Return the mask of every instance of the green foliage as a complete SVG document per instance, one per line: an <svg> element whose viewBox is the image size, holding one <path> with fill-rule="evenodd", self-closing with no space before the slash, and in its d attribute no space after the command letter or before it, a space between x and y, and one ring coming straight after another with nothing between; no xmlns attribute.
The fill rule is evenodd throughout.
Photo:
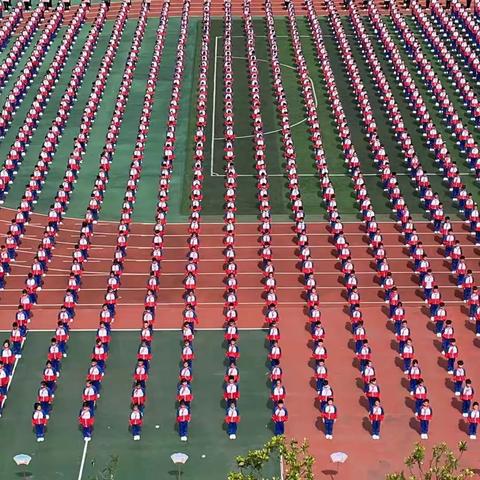
<svg viewBox="0 0 480 480"><path fill-rule="evenodd" d="M460 467L460 462L463 454L467 449L467 442L461 441L458 445L458 451L457 453L448 447L446 443L441 443L433 447L431 454L431 458L427 460L426 450L425 446L420 443L416 443L412 452L403 462L408 469L408 475L403 472L390 474L386 476L386 480L465 480L474 476L474 472L470 469Z"/></svg>
<svg viewBox="0 0 480 480"><path fill-rule="evenodd" d="M262 448L250 451L244 456L237 456L236 461L239 471L229 473L227 480L280 480L279 477L266 478L262 473L266 465L271 460L279 462L283 460L285 480L314 480L313 471L314 457L309 454L309 445L305 439L300 445L294 438L288 442L284 436L274 436Z"/></svg>
<svg viewBox="0 0 480 480"><path fill-rule="evenodd" d="M115 480L116 474L118 467L119 458L118 455L111 455L109 461L101 471L91 476L88 480Z"/></svg>

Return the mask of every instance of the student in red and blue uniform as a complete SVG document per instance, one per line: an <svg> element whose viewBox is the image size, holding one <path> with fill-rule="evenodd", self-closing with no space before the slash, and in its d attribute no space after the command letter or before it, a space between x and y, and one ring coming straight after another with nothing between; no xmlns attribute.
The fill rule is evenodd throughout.
<svg viewBox="0 0 480 480"><path fill-rule="evenodd" d="M129 424L132 435L134 441L140 440L141 430L143 422L143 414L140 410L138 405L134 404L132 407L132 410L130 414Z"/></svg>
<svg viewBox="0 0 480 480"><path fill-rule="evenodd" d="M48 359L43 370L43 380L46 384L47 387L52 390L52 393L54 391L56 384L57 379L59 376L59 371L55 370L52 364Z"/></svg>
<svg viewBox="0 0 480 480"><path fill-rule="evenodd" d="M463 389L462 387L460 398L462 402L462 413L463 417L468 417L469 412L471 408L472 401L475 393L473 388L471 379L466 379L465 382Z"/></svg>
<svg viewBox="0 0 480 480"><path fill-rule="evenodd" d="M46 381L42 381L39 389L37 395L37 400L41 407L47 419L48 420L54 395L51 389L47 387Z"/></svg>
<svg viewBox="0 0 480 480"><path fill-rule="evenodd" d="M85 386L83 390L82 396L83 404L89 407L92 413L93 412L94 412L96 402L99 397L99 395L97 389L93 386L91 382L87 380Z"/></svg>
<svg viewBox="0 0 480 480"><path fill-rule="evenodd" d="M430 407L429 400L425 398L419 411L419 412L415 414L420 422L421 436L422 439L428 439L429 427L430 422L432 418L432 408Z"/></svg>
<svg viewBox="0 0 480 480"><path fill-rule="evenodd" d="M34 411L32 415L32 425L34 429L37 440L37 442L44 442L45 432L46 426L48 421L46 415L42 409L41 403L34 403Z"/></svg>
<svg viewBox="0 0 480 480"><path fill-rule="evenodd" d="M337 409L333 402L333 398L331 396L327 401L322 410L322 417L324 425L325 431L325 439L333 439L333 427L335 422L337 418Z"/></svg>
<svg viewBox="0 0 480 480"><path fill-rule="evenodd" d="M181 441L187 441L188 437L188 429L189 423L191 419L190 411L187 405L182 401L179 406L177 410L177 419L179 436Z"/></svg>
<svg viewBox="0 0 480 480"><path fill-rule="evenodd" d="M472 406L471 410L468 413L468 419L467 417L468 424L468 434L471 441L476 439L478 424L480 423L480 412L479 403L475 401Z"/></svg>
<svg viewBox="0 0 480 480"><path fill-rule="evenodd" d="M83 406L78 416L79 424L82 430L83 436L85 441L90 441L92 433L95 420L93 411L89 406L88 402L84 402Z"/></svg>
<svg viewBox="0 0 480 480"><path fill-rule="evenodd" d="M232 440L236 439L237 432L238 428L238 424L240 421L240 414L238 409L236 406L235 402L230 402L226 410L225 422L227 426L227 433L230 439Z"/></svg>
<svg viewBox="0 0 480 480"><path fill-rule="evenodd" d="M370 409L369 418L371 422L372 430L372 439L377 440L380 438L380 432L381 424L384 419L384 410L380 403L380 399L376 399Z"/></svg>
<svg viewBox="0 0 480 480"><path fill-rule="evenodd" d="M466 371L464 367L464 363L463 360L458 360L457 363L456 367L453 374L454 390L455 396L459 396L461 395L462 385L466 378Z"/></svg>
<svg viewBox="0 0 480 480"><path fill-rule="evenodd" d="M97 391L99 394L101 387L101 382L103 378L104 374L104 371L98 365L96 360L92 360L91 365L88 371L87 378L87 379Z"/></svg>
<svg viewBox="0 0 480 480"><path fill-rule="evenodd" d="M274 435L278 436L279 435L284 435L285 431L285 424L288 420L288 412L284 405L283 401L280 401L273 410L272 419L274 426Z"/></svg>
<svg viewBox="0 0 480 480"><path fill-rule="evenodd" d="M235 378L232 376L230 376L224 388L224 399L228 402L232 403L236 403L240 397L240 394L238 384L235 382Z"/></svg>
<svg viewBox="0 0 480 480"><path fill-rule="evenodd" d="M12 374L13 368L15 361L15 356L10 346L10 341L6 340L3 344L2 349L0 353L0 357L7 375L9 376Z"/></svg>

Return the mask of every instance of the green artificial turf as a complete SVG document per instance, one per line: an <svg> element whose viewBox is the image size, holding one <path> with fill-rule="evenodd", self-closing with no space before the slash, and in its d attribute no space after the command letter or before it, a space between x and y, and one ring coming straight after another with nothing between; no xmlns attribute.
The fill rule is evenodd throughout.
<svg viewBox="0 0 480 480"><path fill-rule="evenodd" d="M200 18L191 18L178 126L176 154L170 190L170 222L187 221L189 212L193 140L196 118L196 94L201 36ZM207 141L205 147L203 216L207 220L217 221L223 213L223 82L222 78L223 20L214 18L211 29ZM234 104L236 143L236 166L238 174L237 204L239 220L253 220L257 217L256 188L245 44L242 20L233 19L233 37ZM305 111L296 74L286 18L277 18L276 25L283 81L286 91L300 177L300 185L308 222L326 219L305 118ZM179 17L172 17L169 22L166 42L160 70L150 131L134 215L135 222L153 222L161 160L179 28ZM154 16L149 20L111 171L110 180L101 213L103 219L117 222L126 183L158 21ZM273 218L279 220L288 220L290 212L280 133L271 133L280 128L271 81L266 25L263 19L255 17L256 47L260 80L260 88ZM298 16L298 26L304 53L318 101L317 107L328 164L337 196L338 208L345 220L359 217L328 100L323 77L306 19ZM130 18L94 126L67 216L83 218L98 167L98 163L136 22ZM360 159L369 192L377 215L382 219L392 218L390 206L381 186L363 129L361 117L327 19L320 18L325 44L349 124L352 139ZM384 144L410 210L417 219L425 218L423 207L409 178L402 155L348 19L343 18L344 26L376 118L380 137ZM90 88L114 22L108 22L101 36L36 209L40 213L47 213L62 177ZM448 213L459 219L458 213L414 117L376 38L372 35L372 43L384 69L417 152L430 177L433 188L438 192ZM88 29L84 27L30 146L6 201L6 206L16 209L41 147L45 135ZM387 24L429 107L430 112L460 168L469 191L478 194L478 186L436 109L412 62L406 55L396 34L386 18ZM61 38L57 37L34 84L28 93L7 136L0 145L0 154L4 158L28 109L39 82ZM465 110L449 81L433 56L429 53L437 72L464 117ZM13 84L14 75L0 95L3 99ZM368 33L373 34L367 17L363 19ZM426 43L419 37L422 46L428 51ZM215 141L211 142L213 124ZM213 101L215 92L215 116Z"/></svg>
<svg viewBox="0 0 480 480"><path fill-rule="evenodd" d="M269 421L271 411L268 401L269 392L266 379L264 331L241 331L242 356L239 362L241 374L239 408L242 416L237 441L230 441L224 431L223 376L225 371L223 335L222 331L199 331L195 340L196 358L194 365L192 419L188 444L181 442L175 429L175 399L179 368L180 332L156 331L153 347L154 358L152 362L147 392L148 398L141 441L134 442L128 430L129 407L132 377L138 343L138 332L112 332L111 352L96 412L96 422L93 438L88 447L83 478L87 478L107 463L111 455L119 455L118 480L169 478L174 468L169 456L178 450L191 456L184 469L184 479L221 480L234 465L235 456L260 445L271 436ZM3 443L0 459L0 479L14 479L18 470L11 458L18 453L27 453L33 457L28 470L36 480L77 479L84 443L76 418L81 405L81 392L95 336L94 332L72 332L69 355L64 361L45 442L40 444L35 441L30 422L32 410L48 345L49 333L31 332L18 366L0 426L0 434L9 440ZM277 473L272 465L272 474Z"/></svg>

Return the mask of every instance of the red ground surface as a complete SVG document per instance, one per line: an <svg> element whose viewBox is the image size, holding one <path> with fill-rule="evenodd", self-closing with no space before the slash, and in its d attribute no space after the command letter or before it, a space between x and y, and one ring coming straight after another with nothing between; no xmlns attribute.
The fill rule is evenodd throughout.
<svg viewBox="0 0 480 480"><path fill-rule="evenodd" d="M335 471L329 460L329 454L338 450L347 452L350 457L337 478L375 479L402 465L402 461L419 437L410 399L390 328L362 232L359 224L347 224L347 234L352 247L356 269L359 275L362 305L386 414L381 441L370 440L366 405L353 353L338 268L326 223L310 224L309 235L317 271L323 321L327 332L326 343L329 353L328 368L339 412L333 442L324 439L311 375L309 334L307 330L293 233L289 223L274 224L272 241L279 292L284 372L290 418L287 433L298 438L309 437L317 462L317 478L330 477ZM467 439L457 400L453 397L436 337L432 334L416 284L407 265L409 261L394 224L382 224L387 252L403 299L407 304L407 313L417 353L432 401L435 416L427 445L447 439L453 442ZM201 232L201 254L198 289L200 328L219 328L223 326L222 305L223 284L222 225L204 223ZM132 229L118 307L115 329L138 328L150 258L151 225L135 224ZM116 225L102 221L96 228L89 259L84 276L77 316L73 328L95 328L105 289L106 276L111 264ZM181 320L183 284L187 232L184 224L169 224L167 228L157 320L157 328L178 328ZM238 224L237 249L239 268L239 326L246 328L263 327L260 275L256 224ZM476 369L479 345L467 321L463 304L458 297L447 268L439 252L439 245L428 225L418 224L437 278L440 282L450 316L454 321L460 350L475 386L480 384L480 372ZM78 236L79 220L65 219L58 241L31 325L32 329L54 329L58 308L62 301L73 242ZM16 304L37 243L36 237L43 230L45 217L34 215L6 288L0 295L0 329L9 329ZM459 224L455 232L461 240L471 268L478 268L477 250ZM473 449L464 458L469 465L480 469L480 462ZM5 232L11 212L2 208L0 222Z"/></svg>

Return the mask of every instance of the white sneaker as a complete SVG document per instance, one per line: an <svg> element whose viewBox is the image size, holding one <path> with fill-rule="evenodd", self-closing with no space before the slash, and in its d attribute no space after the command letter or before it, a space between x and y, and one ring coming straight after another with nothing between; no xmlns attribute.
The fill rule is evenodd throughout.
<svg viewBox="0 0 480 480"><path fill-rule="evenodd" d="M460 392L456 391L455 394L455 396L460 396Z"/></svg>
<svg viewBox="0 0 480 480"><path fill-rule="evenodd" d="M91 437L84 437L84 440L87 442L91 441Z"/></svg>
<svg viewBox="0 0 480 480"><path fill-rule="evenodd" d="M480 337L480 333L476 333L476 337Z"/></svg>
<svg viewBox="0 0 480 480"><path fill-rule="evenodd" d="M372 439L374 440L378 440L380 437L377 435L372 435Z"/></svg>
<svg viewBox="0 0 480 480"><path fill-rule="evenodd" d="M135 435L133 438L134 441L136 441L140 440L140 435Z"/></svg>
<svg viewBox="0 0 480 480"><path fill-rule="evenodd" d="M421 434L421 439L428 439L428 434Z"/></svg>
<svg viewBox="0 0 480 480"><path fill-rule="evenodd" d="M449 370L447 373L451 375L454 373L453 370Z"/></svg>
<svg viewBox="0 0 480 480"><path fill-rule="evenodd" d="M468 413L463 413L462 416L466 418L468 417Z"/></svg>
<svg viewBox="0 0 480 480"><path fill-rule="evenodd" d="M228 437L232 440L236 439L236 435L234 434L232 434Z"/></svg>
<svg viewBox="0 0 480 480"><path fill-rule="evenodd" d="M471 435L468 437L472 440L476 440L477 436L476 438L476 435Z"/></svg>
<svg viewBox="0 0 480 480"><path fill-rule="evenodd" d="M436 336L440 338L442 336L441 333L437 333Z"/></svg>
<svg viewBox="0 0 480 480"><path fill-rule="evenodd" d="M188 441L187 440L187 436L183 436L179 438L181 439L180 440L184 442Z"/></svg>

